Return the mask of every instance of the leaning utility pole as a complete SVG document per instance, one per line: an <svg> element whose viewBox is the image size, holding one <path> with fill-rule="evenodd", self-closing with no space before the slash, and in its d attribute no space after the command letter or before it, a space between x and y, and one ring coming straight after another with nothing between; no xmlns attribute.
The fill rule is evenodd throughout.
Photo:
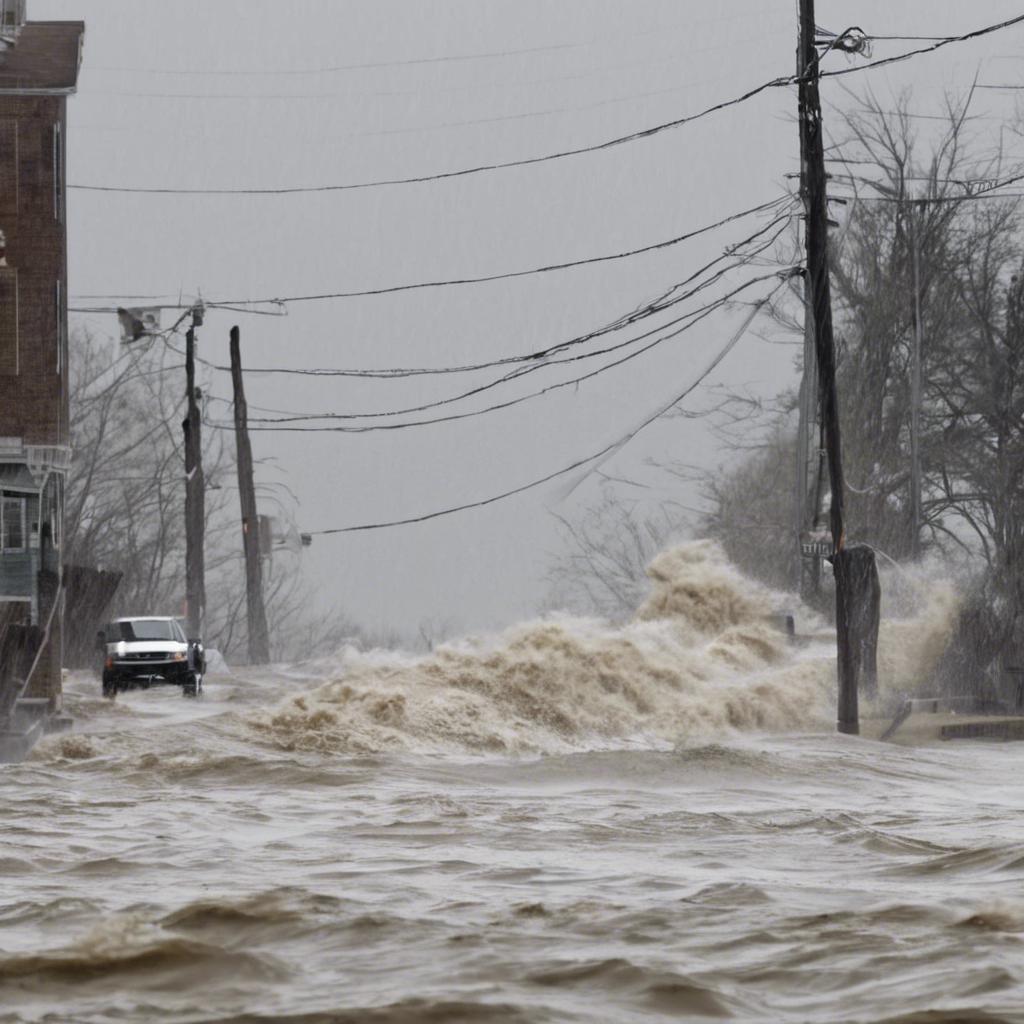
<svg viewBox="0 0 1024 1024"><path fill-rule="evenodd" d="M203 323L202 305L193 308L191 325L186 333L186 355L187 415L182 425L184 434L186 483L185 501L186 537L186 622L188 639L202 639L205 611L205 575L204 556L205 502L204 483L201 458L201 419L197 401L198 393L195 382L195 328Z"/></svg>
<svg viewBox="0 0 1024 1024"><path fill-rule="evenodd" d="M836 612L838 683L838 728L841 733L859 732L857 676L849 632L851 604L851 592L847 561L840 556L845 545L844 502L844 482L841 458L839 415L835 379L835 360L828 255L827 179L825 169L819 89L819 58L816 46L814 0L800 0L799 71L799 118L804 180L806 184L806 269L813 319L821 413L829 473L831 498L830 517L836 585Z"/></svg>
<svg viewBox="0 0 1024 1024"><path fill-rule="evenodd" d="M254 485L252 452L247 426L247 405L245 400L240 355L240 329L235 325L230 332L230 352L239 488L242 522L243 543L246 573L248 643L250 664L267 664L270 659L267 621L263 595L259 529Z"/></svg>

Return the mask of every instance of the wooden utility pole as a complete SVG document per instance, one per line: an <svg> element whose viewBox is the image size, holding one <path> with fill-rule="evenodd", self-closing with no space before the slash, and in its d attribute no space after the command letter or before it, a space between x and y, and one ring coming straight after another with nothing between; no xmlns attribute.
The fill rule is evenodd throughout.
<svg viewBox="0 0 1024 1024"><path fill-rule="evenodd" d="M859 718L856 663L853 656L849 626L852 607L848 561L841 557L845 543L844 494L839 416L835 378L836 374L828 256L827 179L825 169L819 89L819 60L816 44L814 0L800 0L799 69L799 120L805 189L807 281L811 298L821 411L830 482L830 517L836 590L837 659L838 667L838 728L841 733L859 732Z"/></svg>
<svg viewBox="0 0 1024 1024"><path fill-rule="evenodd" d="M270 661L268 630L263 594L259 528L254 485L252 452L247 426L247 412L240 355L240 330L235 325L230 332L230 357L233 392L237 463L247 590L247 616L249 659L251 664L266 664Z"/></svg>
<svg viewBox="0 0 1024 1024"><path fill-rule="evenodd" d="M806 560L803 550L803 539L811 522L810 495L810 474L811 440L814 433L817 405L817 378L815 362L814 335L810 290L805 275L804 284L804 323L803 368L798 401L798 426L796 450L796 479L794 500L795 564L794 576L795 590L802 596L806 595L808 588Z"/></svg>
<svg viewBox="0 0 1024 1024"><path fill-rule="evenodd" d="M921 549L920 543L922 515L921 505L922 496L920 441L921 390L922 386L922 330L920 266L920 244L919 229L913 204L911 204L909 237L912 254L912 265L914 298L914 332L911 365L911 422L910 426L911 458L911 557L915 560L920 559Z"/></svg>
<svg viewBox="0 0 1024 1024"><path fill-rule="evenodd" d="M815 338L810 283L806 274L803 281L804 321L802 372L798 404L798 425L796 451L796 476L794 510L795 548L795 590L803 598L812 590L816 597L817 586L809 586L803 544L804 535L817 513L817 503L809 517L809 495L810 489L809 462L818 406L817 372L815 354ZM806 173L807 164L804 135L801 131L800 140L800 158L799 193L802 201L806 203L807 187ZM796 75L799 79L802 73L802 54L798 46ZM816 568L820 559L814 554L813 564ZM812 582L816 583L816 571Z"/></svg>
<svg viewBox="0 0 1024 1024"><path fill-rule="evenodd" d="M186 332L186 353L187 415L182 425L184 434L186 483L185 499L186 539L186 593L187 609L186 622L188 639L202 639L205 610L205 571L204 548L205 518L205 492L201 456L201 419L197 400L198 394L195 382L195 328L202 323L201 306L192 311L192 324Z"/></svg>

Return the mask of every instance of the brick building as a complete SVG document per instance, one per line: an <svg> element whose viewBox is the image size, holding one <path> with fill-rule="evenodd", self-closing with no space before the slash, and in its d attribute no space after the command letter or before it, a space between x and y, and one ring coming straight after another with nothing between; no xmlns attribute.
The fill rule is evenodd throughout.
<svg viewBox="0 0 1024 1024"><path fill-rule="evenodd" d="M76 89L84 30L82 22L27 22L24 0L0 0L0 625L10 622L37 625L49 638L30 684L29 696L49 697L53 708L59 707L63 626L61 586L64 486L71 459L69 439L65 178L66 100Z"/></svg>

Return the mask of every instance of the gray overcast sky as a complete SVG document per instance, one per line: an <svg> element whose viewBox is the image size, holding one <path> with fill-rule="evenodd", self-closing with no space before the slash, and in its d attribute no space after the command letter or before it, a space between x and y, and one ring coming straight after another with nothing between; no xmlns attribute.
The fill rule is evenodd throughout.
<svg viewBox="0 0 1024 1024"><path fill-rule="evenodd" d="M591 144L697 111L793 69L796 27L794 0L734 0L712 5L685 0L290 0L28 0L31 19L80 18L88 23L80 93L70 103L69 182L192 187L289 187L431 173ZM318 293L513 270L648 245L779 195L798 166L794 90L776 89L695 124L601 153L442 182L351 192L275 197L138 196L73 192L70 197L70 293L245 298ZM490 496L537 478L606 445L682 388L731 334L743 312L719 314L691 333L599 378L489 417L389 434L254 434L257 455L277 457L285 481L299 499L298 524L312 530L413 515ZM594 327L640 304L752 229L742 222L700 240L633 260L492 284L291 306L285 319L212 312L201 335L201 354L224 363L229 326L240 322L247 365L334 366L444 365L531 351ZM557 506L565 489L553 484L498 505L415 527L317 539L302 564L323 605L337 605L359 621L414 631L421 618L450 619L471 630L503 625L534 610L545 589L541 577L558 542L550 507L570 516L596 498L599 484L591 478ZM884 96L913 85L919 112L938 112L944 89L965 89L982 62L982 80L1018 80L1024 30L1018 29L845 80ZM818 23L835 31L856 23L872 34L952 35L1022 13L1020 2L943 0L818 0ZM247 385L251 405L286 410L372 411L448 395L458 383L318 381L252 376ZM645 498L671 494L671 482L643 465L649 457L715 464L719 457L703 423L676 419L655 424L605 468L652 485ZM749 335L711 379L774 391L792 377L792 351ZM979 110L1004 113L1010 100L995 92L984 95ZM214 397L229 396L229 378L214 373L207 383ZM395 66L395 62L474 54L501 55ZM113 317L89 317L94 329L114 333ZM825 100L848 103L834 83L825 84ZM915 44L884 43L878 57ZM310 69L389 64L313 74ZM230 410L213 402L214 418Z"/></svg>

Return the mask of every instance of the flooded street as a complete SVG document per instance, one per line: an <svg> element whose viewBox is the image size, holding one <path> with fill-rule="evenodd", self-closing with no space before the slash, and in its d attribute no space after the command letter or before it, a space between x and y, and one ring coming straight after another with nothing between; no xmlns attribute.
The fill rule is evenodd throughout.
<svg viewBox="0 0 1024 1024"><path fill-rule="evenodd" d="M0 0L0 1024L931 1024L1024 1023L1024 3L500 0L315 0Z"/></svg>
<svg viewBox="0 0 1024 1024"><path fill-rule="evenodd" d="M87 674L71 678L67 700L77 732L44 740L28 763L0 768L0 1022L649 1021L653 1020L894 1021L1024 1021L1024 748L1009 743L907 748L831 734L828 647L793 651L763 625L726 570L690 551L633 623L620 629L568 621L521 627L483 649L446 649L425 660L349 655L334 666L214 677L198 702L161 688L104 701ZM883 661L894 658L892 630L883 635ZM631 675L618 675L627 652L636 659Z"/></svg>

